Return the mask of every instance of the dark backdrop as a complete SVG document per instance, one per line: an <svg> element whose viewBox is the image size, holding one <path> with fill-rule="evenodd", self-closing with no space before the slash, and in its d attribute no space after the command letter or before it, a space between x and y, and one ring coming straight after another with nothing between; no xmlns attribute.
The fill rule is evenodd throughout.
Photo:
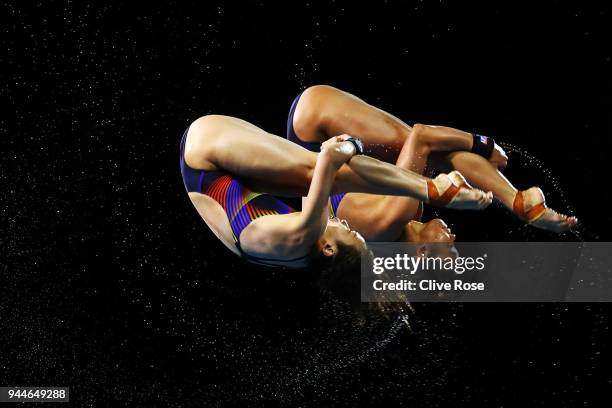
<svg viewBox="0 0 612 408"><path fill-rule="evenodd" d="M368 405L389 401L415 406L596 405L597 397L612 381L606 366L605 336L609 335L609 306L600 304L416 305L412 332L402 330L381 347L371 331L338 334L331 328L322 330L321 298L309 278L258 269L231 255L202 223L184 193L178 166L178 139L191 121L207 112L238 116L282 137L291 99L308 85L326 83L347 90L407 121L448 125L489 135L527 150L529 155L511 150L507 173L522 189L537 183L548 195L550 205L578 216L583 223L577 235L554 236L527 228L498 207L479 214L440 211L464 241L610 240L608 154L610 122L610 12L602 6L554 1L498 4L494 2L374 2L359 7L355 2L214 4L210 2L146 3L138 7L72 2L10 2L2 4L2 117L1 215L0 385L67 385L76 404L93 406ZM363 344L379 347L364 357L342 360ZM316 359L318 350L326 350L331 365Z"/></svg>

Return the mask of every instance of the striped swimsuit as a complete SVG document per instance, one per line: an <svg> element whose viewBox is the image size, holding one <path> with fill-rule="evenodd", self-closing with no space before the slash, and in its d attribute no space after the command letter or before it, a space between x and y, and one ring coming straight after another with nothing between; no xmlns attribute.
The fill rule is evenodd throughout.
<svg viewBox="0 0 612 408"><path fill-rule="evenodd" d="M275 196L252 191L231 175L220 171L206 171L194 169L188 166L184 158L184 150L188 129L183 134L180 146L180 167L185 188L189 192L196 192L204 194L210 197L220 204L225 211L232 230L233 239L236 246L242 256L252 262L272 266L279 266L274 264L270 265L265 262L292 262L303 260L306 256L290 260L261 258L250 255L244 252L240 245L240 236L243 230L255 219L268 215L293 213L295 210Z"/></svg>

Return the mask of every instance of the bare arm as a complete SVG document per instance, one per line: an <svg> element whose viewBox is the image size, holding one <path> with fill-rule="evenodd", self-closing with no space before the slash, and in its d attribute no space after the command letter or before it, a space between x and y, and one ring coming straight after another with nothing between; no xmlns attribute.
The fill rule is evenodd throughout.
<svg viewBox="0 0 612 408"><path fill-rule="evenodd" d="M306 254L321 236L326 228L328 217L328 203L337 171L356 152L351 142L335 142L328 145L318 156L308 194L304 201L302 212L285 215L270 215L253 221L243 232L241 236L241 244L243 249L252 254L256 254L264 257L287 258L291 259Z"/></svg>
<svg viewBox="0 0 612 408"><path fill-rule="evenodd" d="M485 209L492 201L492 194L475 189L468 185L459 173L455 172L455 179L461 179L460 183L451 180L451 175L441 174L434 179L430 179L411 171L402 169L398 167L367 156L356 156L338 171L334 192L357 192L384 195L413 197L420 201L449 208L462 209Z"/></svg>
<svg viewBox="0 0 612 408"><path fill-rule="evenodd" d="M335 192L356 192L385 195L408 196L415 198L421 201L427 201L428 197L427 192L427 181L428 179L416 173L399 168L395 166L368 156L355 156L348 163L339 170L339 174L337 178Z"/></svg>
<svg viewBox="0 0 612 408"><path fill-rule="evenodd" d="M313 243L321 236L324 231L327 224L328 216L328 207L329 197L332 191L336 175L340 167L355 154L355 147L349 142L334 142L324 147L318 157L308 194L303 202L303 206L298 226L306 231L306 235L311 238Z"/></svg>

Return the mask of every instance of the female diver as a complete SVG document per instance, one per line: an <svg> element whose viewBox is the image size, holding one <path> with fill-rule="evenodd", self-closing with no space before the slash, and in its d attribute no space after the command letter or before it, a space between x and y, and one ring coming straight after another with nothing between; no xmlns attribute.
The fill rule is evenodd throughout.
<svg viewBox="0 0 612 408"><path fill-rule="evenodd" d="M210 115L198 119L185 131L181 143L180 165L184 183L190 199L200 215L218 238L233 252L252 262L265 265L299 268L315 264L335 264L341 268L358 266L365 243L362 237L339 220L329 218L328 203L331 193L348 192L407 196L436 205L460 209L483 209L491 203L492 195L470 187L457 171L431 179L364 155L355 155L361 146L359 141L346 137L334 138L322 144L320 153L313 153L285 139L272 135L245 121L228 116ZM306 196L301 212L296 212L276 196Z"/></svg>
<svg viewBox="0 0 612 408"><path fill-rule="evenodd" d="M462 173L471 184L490 192L509 209L526 222L535 227L562 233L576 225L578 219L560 214L546 207L544 196L540 188L534 187L519 192L501 173L507 163L507 157L501 148L490 138L461 131L453 128L415 124L412 128L397 118L364 102L359 98L330 86L318 85L309 88L295 98L290 110L287 126L287 139L317 152L321 142L335 135L346 134L359 138L364 143L367 154L389 162L395 162L397 166L423 175L430 159L429 164L451 166ZM346 220L369 241L381 241L404 240L415 242L451 242L454 237L443 221L436 219L424 224L419 222L422 207L419 201L412 197L385 196L355 193L332 195L330 202L334 214Z"/></svg>

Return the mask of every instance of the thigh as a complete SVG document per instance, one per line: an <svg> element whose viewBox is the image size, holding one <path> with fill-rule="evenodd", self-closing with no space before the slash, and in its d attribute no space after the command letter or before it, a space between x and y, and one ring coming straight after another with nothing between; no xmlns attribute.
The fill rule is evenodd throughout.
<svg viewBox="0 0 612 408"><path fill-rule="evenodd" d="M351 94L329 86L316 86L308 89L304 92L297 105L294 117L294 128L298 136L305 141L323 141L332 136L345 133L360 138L366 145L366 154L394 164L406 139L410 135L411 127L396 117L367 103L361 99Z"/></svg>
<svg viewBox="0 0 612 408"><path fill-rule="evenodd" d="M272 135L245 121L232 117L212 115L197 119L190 127L185 147L185 160L191 168L206 170L223 170L243 180L248 186L256 191L285 195L305 194L308 188L312 171L316 160L316 154L282 138Z"/></svg>

